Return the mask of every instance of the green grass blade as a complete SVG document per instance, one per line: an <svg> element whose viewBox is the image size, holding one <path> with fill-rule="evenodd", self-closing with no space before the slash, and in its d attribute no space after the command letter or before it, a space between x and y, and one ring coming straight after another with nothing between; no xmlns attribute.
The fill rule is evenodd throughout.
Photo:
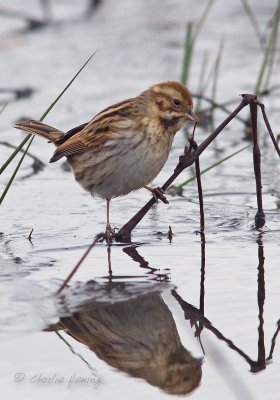
<svg viewBox="0 0 280 400"><path fill-rule="evenodd" d="M211 8L215 1L216 0L209 0L204 11L197 24L196 25L193 37L193 40L197 40L196 39L209 13Z"/></svg>
<svg viewBox="0 0 280 400"><path fill-rule="evenodd" d="M12 183L23 161L28 150L31 145L34 138L34 134L24 152L17 165L11 177L2 194L0 198L0 205L1 205Z"/></svg>
<svg viewBox="0 0 280 400"><path fill-rule="evenodd" d="M203 25L206 19L215 0L209 0L206 7L197 23L194 26L193 22L189 22L187 26L186 32L186 36L184 50L184 55L182 72L181 81L183 84L187 85L189 76L190 68L192 60L193 52L195 46L196 40Z"/></svg>
<svg viewBox="0 0 280 400"><path fill-rule="evenodd" d="M209 171L219 165L223 163L233 157L240 153L253 145L249 144L235 152L222 159L215 163L205 169L201 171L201 175ZM180 189L196 179L196 176L194 176L192 177L180 184L176 186L176 189Z"/></svg>
<svg viewBox="0 0 280 400"><path fill-rule="evenodd" d="M224 37L222 37L221 40L217 55L214 65L213 70L213 76L212 95L212 100L215 102L218 83L219 72L222 54L224 46Z"/></svg>
<svg viewBox="0 0 280 400"><path fill-rule="evenodd" d="M190 69L192 57L193 47L192 33L193 25L190 21L187 26L186 32L185 47L182 72L181 81L185 86L186 84L187 86Z"/></svg>
<svg viewBox="0 0 280 400"><path fill-rule="evenodd" d="M40 118L41 119L38 120L43 121L44 119L51 110L59 100L61 97L73 82L82 71L96 53L97 52L94 52L83 65L63 90L57 97L54 101L43 114ZM32 134L28 134L14 151L4 164L1 166L0 171L0 176L3 172L18 153L26 143L33 135Z"/></svg>
<svg viewBox="0 0 280 400"><path fill-rule="evenodd" d="M12 98L10 98L10 99L3 103L2 107L0 109L0 113L1 115L7 106L12 100Z"/></svg>
<svg viewBox="0 0 280 400"><path fill-rule="evenodd" d="M54 106L59 100L70 86L90 61L96 53L96 50L87 60L82 66L71 80L66 86L63 90L57 97L54 101L43 114L39 120L39 121L43 121L44 119L48 114Z"/></svg>
<svg viewBox="0 0 280 400"><path fill-rule="evenodd" d="M264 51L264 46L262 42L262 35L261 31L260 26L256 17L248 1L246 0L241 0L243 6L245 11L247 14L252 25L256 35L259 41L261 47Z"/></svg>
<svg viewBox="0 0 280 400"><path fill-rule="evenodd" d="M202 96L206 88L208 79L205 79L206 73L206 67L208 64L208 54L204 54L203 56L199 78L197 92L200 96ZM200 109L201 102L201 98L198 98L196 104L194 112L196 115Z"/></svg>
<svg viewBox="0 0 280 400"><path fill-rule="evenodd" d="M261 91L267 90L269 85L270 79L272 76L272 72L275 61L275 57L277 48L278 33L279 29L280 15L280 1L278 1L278 5L275 14L273 18L273 24L272 31L271 36L272 34L271 42L270 46L271 46L269 58L268 66L266 69L265 77L264 80L264 84Z"/></svg>
<svg viewBox="0 0 280 400"><path fill-rule="evenodd" d="M20 144L14 151L11 155L1 167L0 170L0 175L1 175L11 162L14 158L21 150L26 143L31 137L33 135L29 134L28 134Z"/></svg>
<svg viewBox="0 0 280 400"><path fill-rule="evenodd" d="M275 50L276 46L275 46L278 34L278 31L280 19L280 0L278 0L278 3L274 19L274 21L273 25L269 39L268 45L266 46L262 63L260 69L255 89L255 94L257 95L262 91L261 86L263 82L267 68L269 65L270 58L272 54Z"/></svg>
<svg viewBox="0 0 280 400"><path fill-rule="evenodd" d="M22 148L26 142L30 139L30 141L25 151L19 161L11 177L2 194L0 198L0 203L1 205L21 165L25 157L26 153L31 145L35 135L29 134L27 136L20 144L17 148L3 165L0 170L0 174L2 173L18 153ZM85 67L96 53L95 51L83 65L63 90L57 97L54 101L43 114L40 119L40 121L44 121L43 120L51 110L65 92Z"/></svg>
<svg viewBox="0 0 280 400"><path fill-rule="evenodd" d="M36 156L28 151L26 154L26 156L30 157L35 162L42 167L46 166L44 165L46 164L42 161ZM4 146L12 149L16 149L18 147L6 141L0 141L0 146ZM26 150L21 149L20 152L22 153Z"/></svg>
<svg viewBox="0 0 280 400"><path fill-rule="evenodd" d="M206 58L203 58L202 63L202 68L200 76L199 81L198 91L197 92L199 96L204 96L205 92L213 79L212 90L212 99L214 103L215 101L215 96L216 92L218 75L221 58L223 47L223 45L224 41L222 37L221 40L220 45L218 49L217 55L211 68L206 78L206 66L208 63ZM201 106L197 106L197 112Z"/></svg>

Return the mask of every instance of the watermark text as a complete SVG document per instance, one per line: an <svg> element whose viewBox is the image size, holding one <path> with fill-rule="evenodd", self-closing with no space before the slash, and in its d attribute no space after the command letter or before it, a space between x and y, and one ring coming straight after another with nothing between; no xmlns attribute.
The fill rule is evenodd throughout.
<svg viewBox="0 0 280 400"><path fill-rule="evenodd" d="M16 372L13 378L14 382L19 383L26 383L36 385L52 385L63 386L70 389L76 386L87 386L97 390L102 382L100 378L92 374L84 375L80 375L76 373L71 374L67 376L61 374L55 373L46 373L40 372L36 374L32 374L28 375L23 372Z"/></svg>

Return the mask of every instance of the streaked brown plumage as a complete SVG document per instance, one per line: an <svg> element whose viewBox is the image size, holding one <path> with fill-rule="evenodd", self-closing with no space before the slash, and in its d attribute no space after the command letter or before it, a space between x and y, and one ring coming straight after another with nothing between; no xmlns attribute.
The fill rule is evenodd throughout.
<svg viewBox="0 0 280 400"><path fill-rule="evenodd" d="M155 85L134 98L128 99L104 109L90 121L75 128L65 133L40 122L32 120L21 124L16 124L17 128L43 136L55 144L57 148L50 162L54 162L65 156L72 169L76 179L84 189L107 200L107 231L112 231L109 222L109 202L111 198L128 194L130 192L147 186L158 174L167 160L175 134L181 128L189 121L196 121L192 112L192 100L191 95L187 88L178 82L164 82Z"/></svg>
<svg viewBox="0 0 280 400"><path fill-rule="evenodd" d="M60 304L62 311L62 316L57 324L48 327L48 331L58 331L63 330L74 339L85 345L101 359L111 366L134 377L142 379L152 385L158 387L166 393L178 395L184 395L193 391L200 383L202 375L202 360L194 357L182 344L172 313L165 302L159 290L168 290L167 286L154 287L149 283L122 282L121 284L114 282L102 285L92 281L85 285L68 292ZM80 292L83 297L78 297Z"/></svg>

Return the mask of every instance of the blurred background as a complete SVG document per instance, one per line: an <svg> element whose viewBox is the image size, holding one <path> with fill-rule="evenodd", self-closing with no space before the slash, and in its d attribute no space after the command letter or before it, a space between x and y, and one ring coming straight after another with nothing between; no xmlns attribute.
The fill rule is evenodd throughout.
<svg viewBox="0 0 280 400"><path fill-rule="evenodd" d="M264 205L267 221L263 231L254 230L256 200L248 110L244 110L201 156L202 170L222 161L202 177L205 204L206 242L199 235L199 212L196 183L184 184L195 174L191 167L178 178L169 206L156 205L134 232L132 245L112 245L110 255L104 243L96 247L73 280L74 289L58 301L53 294L103 226L105 209L103 200L92 198L79 187L63 162L47 164L54 149L41 138L35 138L5 198L3 194L19 160L19 155L1 172L0 285L1 389L7 399L38 398L73 399L80 395L87 399L97 396L104 400L116 395L123 397L166 399L180 393L195 399L275 400L279 398L279 347L276 342L279 329L279 211L280 203L279 160L260 117L260 142L262 157ZM256 93L265 105L274 134L279 136L280 72L279 32L280 0L242 0L231 2L220 0L78 0L0 0L0 42L1 52L0 75L0 168L26 135L12 127L15 122L25 118L39 119L92 53L97 53L46 117L45 122L64 131L87 121L106 106L137 95L151 85L160 81L177 80L186 84L193 94L195 110L200 119L195 137L200 144L241 101L240 93ZM150 197L146 192L139 191L113 201L111 211L113 225L119 227L136 213ZM188 132L177 133L169 160L153 184L160 185L171 175L187 142ZM70 390L65 383L72 375L85 376L103 381L95 391L88 385L73 385ZM40 374L50 378L55 374L65 377L64 384L31 384L29 379ZM154 354L163 354L162 363L153 365ZM15 373L24 373L24 380L18 383ZM171 243L167 234L170 225L174 234ZM112 353L103 352L108 343L112 344ZM133 342L128 332L134 332L138 345ZM101 286L86 285L92 278ZM124 363L129 354L131 364ZM27 239L32 229L32 241Z"/></svg>
<svg viewBox="0 0 280 400"><path fill-rule="evenodd" d="M256 0L239 1L231 4L219 0L197 2L176 0L170 1L117 1L103 0L97 1L29 0L24 4L20 1L2 2L0 7L2 60L1 67L1 76L5 78L2 86L18 89L27 87L35 91L29 102L21 101L20 108L22 114L38 117L93 51L99 51L78 81L64 97L48 118L63 127L71 127L93 115L103 107L122 98L135 95L153 83L166 80L185 80L191 91L197 95L203 93L211 98L213 94L221 103L234 99L241 93L258 91L279 85L277 70L280 54L274 51L267 58L273 59L272 69L266 69L260 88L256 87L266 48L270 43L271 33L279 18L275 14L278 2L272 0L262 3ZM184 57L189 49L187 33L194 44L187 55L189 66L187 73L183 77ZM273 45L273 51L277 43L277 27ZM6 111L11 117L13 112L10 107Z"/></svg>

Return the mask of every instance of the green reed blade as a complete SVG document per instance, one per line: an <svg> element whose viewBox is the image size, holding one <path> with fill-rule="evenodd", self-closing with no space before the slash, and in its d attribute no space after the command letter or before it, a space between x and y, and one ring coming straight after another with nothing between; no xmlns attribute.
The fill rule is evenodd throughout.
<svg viewBox="0 0 280 400"><path fill-rule="evenodd" d="M255 14L254 13L248 1L246 0L241 0L243 6L245 11L247 14L252 25L256 35L259 41L261 47L264 51L264 45L262 41L262 36L261 29Z"/></svg>
<svg viewBox="0 0 280 400"><path fill-rule="evenodd" d="M206 19L215 0L209 0L201 16L196 24L192 22L188 23L186 31L186 35L184 49L183 68L182 66L181 82L186 85L188 84L188 80L193 56L193 51L200 31Z"/></svg>
<svg viewBox="0 0 280 400"><path fill-rule="evenodd" d="M207 172L212 169L228 160L233 157L240 153L253 145L250 144L229 155L215 163L201 171L201 175ZM196 179L196 176L194 176L192 177L180 184L176 186L176 189L180 189Z"/></svg>
<svg viewBox="0 0 280 400"><path fill-rule="evenodd" d="M215 1L216 0L209 0L206 6L204 11L203 11L202 15L199 20L195 27L193 38L194 40L197 38L200 31L209 13L211 8Z"/></svg>
<svg viewBox="0 0 280 400"><path fill-rule="evenodd" d="M83 65L63 90L57 97L54 101L43 114L40 118L41 119L38 120L43 121L44 119L54 106L69 87L81 72L89 62L96 53L97 52L94 52ZM18 153L29 139L30 137L31 139L32 134L28 134L14 151L4 164L1 166L0 170L0 174L4 173L3 172Z"/></svg>
<svg viewBox="0 0 280 400"><path fill-rule="evenodd" d="M270 42L269 45L269 59L265 74L264 83L262 87L262 91L268 89L269 83L272 76L272 72L275 62L275 58L277 47L277 41L279 37L278 31L279 33L280 13L280 1L278 1L278 3L275 14L273 18L273 23Z"/></svg>
<svg viewBox="0 0 280 400"><path fill-rule="evenodd" d="M184 85L187 85L188 81L192 57L193 45L192 33L193 25L190 21L187 26L186 33L185 44L184 49L185 47L184 55L182 72L181 81Z"/></svg>
<svg viewBox="0 0 280 400"><path fill-rule="evenodd" d="M31 144L34 138L34 135L28 134L13 153L11 155L5 163L4 163L0 169L0 175L4 171L18 153L29 139L31 139L27 147L15 169L11 177L0 198L0 204L2 203L15 177ZM57 97L51 104L43 114L40 119L42 122L44 119L55 105L65 92L70 86L85 67L96 53L95 51L87 60L71 80Z"/></svg>
<svg viewBox="0 0 280 400"><path fill-rule="evenodd" d="M222 54L224 46L224 37L222 37L220 43L218 51L215 62L214 61L213 74L212 95L212 100L215 101L216 97L217 88L218 82L219 72Z"/></svg>
<svg viewBox="0 0 280 400"><path fill-rule="evenodd" d="M1 205L12 183L22 163L29 148L30 147L35 136L33 135L21 158L20 159L11 177L2 194L0 198L0 205Z"/></svg>
<svg viewBox="0 0 280 400"><path fill-rule="evenodd" d="M255 89L255 94L257 95L262 91L261 86L263 82L267 69L271 63L270 62L270 58L275 51L276 47L276 43L278 35L278 31L280 20L280 0L278 0L278 4L275 13L273 26L271 32L269 39L268 44L265 49L264 54L263 60L261 65L257 81ZM272 57L272 62L274 58L275 57ZM268 81L269 79L269 74L268 76Z"/></svg>

